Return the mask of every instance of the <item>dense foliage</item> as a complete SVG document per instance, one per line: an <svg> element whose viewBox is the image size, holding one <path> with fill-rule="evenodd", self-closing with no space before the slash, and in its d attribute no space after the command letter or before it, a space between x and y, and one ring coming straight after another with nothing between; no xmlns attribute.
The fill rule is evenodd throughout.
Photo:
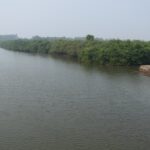
<svg viewBox="0 0 150 150"><path fill-rule="evenodd" d="M2 47L10 50L26 52L39 53L51 54L66 55L77 58L80 62L92 64L105 65L133 65L150 64L150 42L140 41L132 41L128 40L124 41L120 40L99 40L95 39L93 35L88 35L85 40L62 39L50 40L43 39L37 40L33 39L27 40L29 39L20 39L18 40L1 42L0 45Z"/></svg>

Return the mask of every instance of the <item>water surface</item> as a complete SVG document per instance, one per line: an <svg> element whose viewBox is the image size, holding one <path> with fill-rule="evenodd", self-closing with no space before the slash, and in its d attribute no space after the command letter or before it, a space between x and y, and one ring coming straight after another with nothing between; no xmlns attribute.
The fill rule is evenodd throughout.
<svg viewBox="0 0 150 150"><path fill-rule="evenodd" d="M137 68L117 67L99 67L101 68L86 67L77 63L48 56L47 57L22 53L13 52L0 49L0 150L146 150L150 149L150 78L142 75L138 73Z"/></svg>

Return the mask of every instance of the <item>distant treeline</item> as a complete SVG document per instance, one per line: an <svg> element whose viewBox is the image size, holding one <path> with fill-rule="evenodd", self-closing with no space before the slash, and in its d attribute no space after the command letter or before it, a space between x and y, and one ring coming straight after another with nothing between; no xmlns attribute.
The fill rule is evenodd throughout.
<svg viewBox="0 0 150 150"><path fill-rule="evenodd" d="M13 40L17 40L18 39L18 35L16 34L12 34L8 35L0 35L0 41Z"/></svg>
<svg viewBox="0 0 150 150"><path fill-rule="evenodd" d="M134 40L136 41L126 40L101 40L95 39L93 35L88 35L84 40L78 39L58 39L54 40L40 39L22 39L10 41L1 42L0 45L3 48L11 50L23 52L38 53L50 54L65 55L75 58L81 62L88 64L107 65L133 65L150 64L150 42L142 41Z"/></svg>

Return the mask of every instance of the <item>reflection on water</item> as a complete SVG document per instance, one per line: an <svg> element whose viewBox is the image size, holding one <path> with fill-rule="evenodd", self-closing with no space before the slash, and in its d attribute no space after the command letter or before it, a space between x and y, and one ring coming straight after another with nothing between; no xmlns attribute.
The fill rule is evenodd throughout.
<svg viewBox="0 0 150 150"><path fill-rule="evenodd" d="M150 116L150 78L139 74L137 68L123 67L99 67L85 66L65 58L65 60L56 57L32 55L23 53L12 52L0 49L0 149L5 150L79 150L148 150L150 146Z"/></svg>

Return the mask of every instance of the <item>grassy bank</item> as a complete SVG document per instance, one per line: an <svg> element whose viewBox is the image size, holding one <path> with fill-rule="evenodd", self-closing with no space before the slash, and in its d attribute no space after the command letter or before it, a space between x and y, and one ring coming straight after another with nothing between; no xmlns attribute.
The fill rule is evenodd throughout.
<svg viewBox="0 0 150 150"><path fill-rule="evenodd" d="M61 39L50 40L46 39L22 39L10 41L0 42L0 46L3 48L15 51L25 52L36 53L52 54L63 55L67 55L71 57L77 58L80 61L84 63L102 65L133 65L150 64L150 42L141 41L119 40L97 40L92 36L87 36L85 40Z"/></svg>

